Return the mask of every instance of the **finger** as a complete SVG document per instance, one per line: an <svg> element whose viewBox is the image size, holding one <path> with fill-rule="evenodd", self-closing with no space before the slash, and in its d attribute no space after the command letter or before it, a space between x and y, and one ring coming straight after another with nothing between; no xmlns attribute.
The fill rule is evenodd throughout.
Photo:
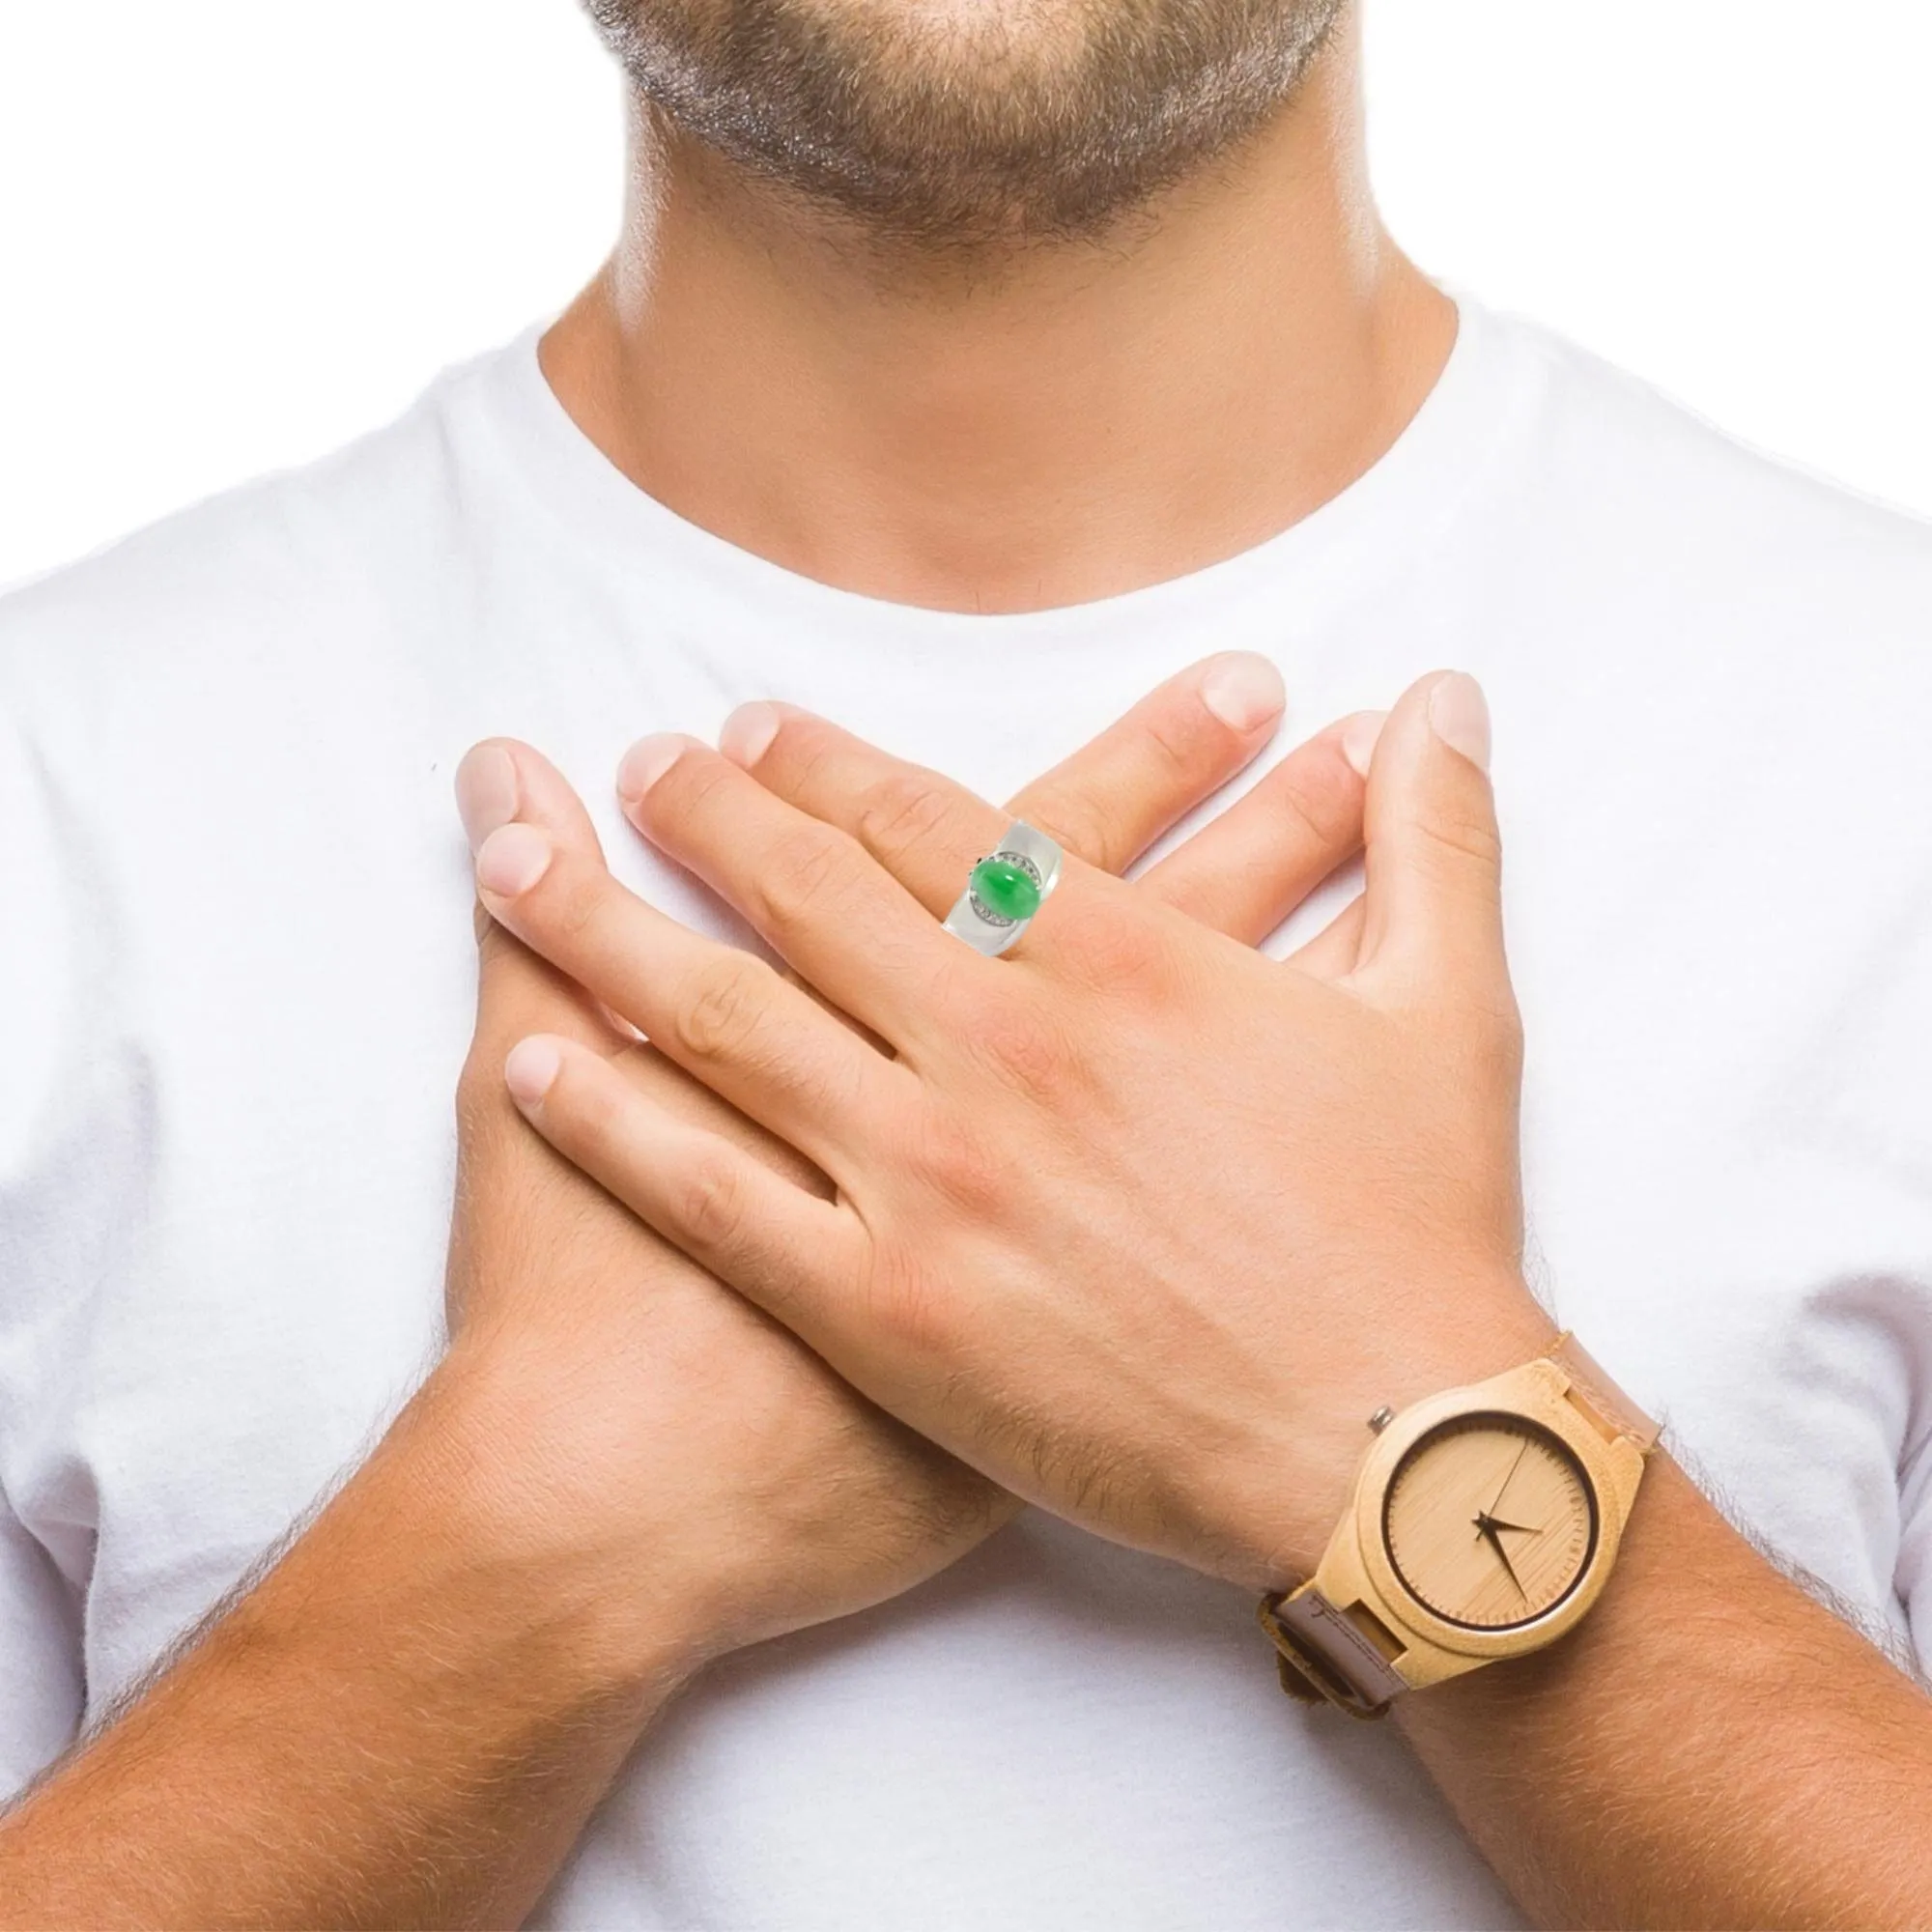
<svg viewBox="0 0 1932 1932"><path fill-rule="evenodd" d="M474 910L479 966L475 1050L497 1059L513 1040L537 1028L557 1032L606 1052L621 1047L629 1037L616 1033L602 1007L582 988L508 931L491 915L479 897Z"/></svg>
<svg viewBox="0 0 1932 1932"><path fill-rule="evenodd" d="M482 740L464 756L455 775L455 789L459 812L473 852L497 827L519 818L549 831L560 846L572 847L592 858L602 858L602 848L589 815L572 786L545 756L521 741L501 737Z"/></svg>
<svg viewBox="0 0 1932 1932"><path fill-rule="evenodd" d="M924 907L846 831L799 809L697 740L664 733L634 745L619 770L619 793L632 823L658 847L700 878L743 915L808 983L899 1050L930 1035L935 1025L934 983L942 976L988 966L944 931Z"/></svg>
<svg viewBox="0 0 1932 1932"><path fill-rule="evenodd" d="M789 706L761 702L742 706L728 718L719 739L722 754L753 776L759 786L791 807L840 830L897 881L930 919L943 918L957 898L972 866L992 849L1017 813L1002 811L940 773L895 758L813 714ZM1057 827L1041 823L1039 828L1066 844Z"/></svg>
<svg viewBox="0 0 1932 1932"><path fill-rule="evenodd" d="M1359 893L1320 933L1289 956L1288 963L1317 979L1331 982L1348 977L1357 967L1365 911L1365 898Z"/></svg>
<svg viewBox="0 0 1932 1932"><path fill-rule="evenodd" d="M515 1038L537 1030L559 1032L589 1044L610 1045L616 1038L602 1009L585 992L507 932L478 901L474 919L480 958L476 1040L496 1063ZM567 781L540 754L512 741L498 739L480 742L461 761L454 780L458 810L473 847L520 813L548 830L560 843L601 861L601 847L587 813Z"/></svg>
<svg viewBox="0 0 1932 1932"><path fill-rule="evenodd" d="M830 1179L794 1147L746 1116L647 1043L631 1043L608 1055L611 1066L635 1091L661 1109L670 1110L696 1127L703 1127L751 1153L786 1179L824 1198L832 1198L836 1190ZM504 1053L498 1052L492 1073L500 1089ZM549 1030L573 1038L566 1028Z"/></svg>
<svg viewBox="0 0 1932 1932"><path fill-rule="evenodd" d="M747 1150L658 1104L601 1058L566 1039L537 1035L517 1043L503 1065L503 1079L519 1110L553 1147L685 1254L778 1316L805 1284L856 1279L864 1234L849 1211L796 1185Z"/></svg>
<svg viewBox="0 0 1932 1932"><path fill-rule="evenodd" d="M742 1147L803 1187L829 1194L831 1183L793 1148L729 1105L678 1065L615 1024L606 1008L496 921L479 900L475 909L481 964L476 1057L487 1064L487 1080L501 1103L503 1059L515 1041L537 1032L565 1036L610 1058L616 1070L642 1094ZM455 787L466 830L479 843L497 826L519 816L550 832L560 846L601 863L602 849L593 824L571 785L543 755L514 740L498 739L476 746L458 768Z"/></svg>
<svg viewBox="0 0 1932 1932"><path fill-rule="evenodd" d="M1166 831L1249 763L1269 741L1287 699L1280 672L1269 660L1250 652L1228 652L1196 665L1163 684L1069 757L1026 787L1007 808L1008 815L1035 825L1099 869L1120 874Z"/></svg>
<svg viewBox="0 0 1932 1932"><path fill-rule="evenodd" d="M1399 701L1378 740L1369 778L1366 822L1367 886L1359 973L1432 987L1472 978L1487 987L1504 970L1500 904L1500 842L1489 776L1490 720L1481 688L1464 673L1443 671L1419 681Z"/></svg>
<svg viewBox="0 0 1932 1932"><path fill-rule="evenodd" d="M1281 715L1286 695L1276 667L1256 654L1231 651L1198 664L1161 685L1094 739L1025 789L1002 811L939 774L903 763L808 712L762 702L742 707L725 723L719 748L779 796L852 835L933 914L943 916L959 895L967 872L1017 817L1045 832L1071 853L1103 870L1120 873L1166 830L1249 762L1265 744Z"/></svg>
<svg viewBox="0 0 1932 1932"><path fill-rule="evenodd" d="M1140 887L1191 917L1249 945L1259 945L1328 876L1361 848L1366 772L1383 714L1365 712L1346 721L1284 756L1249 792L1141 876Z"/></svg>
<svg viewBox="0 0 1932 1932"><path fill-rule="evenodd" d="M755 955L701 937L648 905L615 882L598 858L557 842L540 827L516 818L489 833L475 858L479 895L489 912L518 938L647 1036L656 1047L725 1099L839 1178L842 1152L867 1142L867 1123L882 1117L900 1085L913 1080Z"/></svg>

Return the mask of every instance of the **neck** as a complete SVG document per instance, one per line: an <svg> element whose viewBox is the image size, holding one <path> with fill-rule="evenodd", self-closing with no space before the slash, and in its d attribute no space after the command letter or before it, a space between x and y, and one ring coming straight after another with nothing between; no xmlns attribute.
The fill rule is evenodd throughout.
<svg viewBox="0 0 1932 1932"><path fill-rule="evenodd" d="M663 504L737 546L809 577L877 598L929 608L994 612L1045 609L1116 594L1197 570L1276 534L1339 493L1386 451L1435 384L1455 334L1454 309L1392 245L1373 210L1364 161L1355 33L1338 32L1282 112L1238 153L1176 190L1107 243L1013 248L1001 259L885 257L832 222L726 171L699 145L637 124L635 185L622 246L544 341L542 366L567 410L618 468Z"/></svg>

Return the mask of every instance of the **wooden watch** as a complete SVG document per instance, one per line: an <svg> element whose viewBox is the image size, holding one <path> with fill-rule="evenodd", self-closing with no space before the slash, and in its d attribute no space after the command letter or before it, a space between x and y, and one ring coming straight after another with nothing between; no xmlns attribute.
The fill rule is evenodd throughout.
<svg viewBox="0 0 1932 1932"><path fill-rule="evenodd" d="M1369 1423L1377 1435L1356 1476L1352 1497L1313 1578L1292 1593L1264 1600L1260 1620L1277 1648L1282 1688L1302 1702L1329 1702L1361 1718L1381 1718L1396 1697L1491 1662L1535 1650L1568 1632L1587 1613L1606 1583L1658 1430L1566 1332L1544 1357L1480 1383L1437 1394L1395 1414L1382 1409Z"/></svg>

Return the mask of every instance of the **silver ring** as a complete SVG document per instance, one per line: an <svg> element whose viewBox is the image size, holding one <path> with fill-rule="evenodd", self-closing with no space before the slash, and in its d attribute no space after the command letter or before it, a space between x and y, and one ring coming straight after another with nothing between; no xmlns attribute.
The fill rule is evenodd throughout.
<svg viewBox="0 0 1932 1932"><path fill-rule="evenodd" d="M1018 940L1059 881L1063 861L1062 847L1048 836L1024 823L1015 820L997 847L975 865L966 888L944 923L945 928L988 957L1001 955Z"/></svg>

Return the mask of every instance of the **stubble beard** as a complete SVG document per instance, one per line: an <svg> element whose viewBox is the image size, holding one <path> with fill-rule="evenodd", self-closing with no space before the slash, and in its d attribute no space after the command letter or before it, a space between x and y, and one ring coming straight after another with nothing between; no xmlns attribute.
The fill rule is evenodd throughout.
<svg viewBox="0 0 1932 1932"><path fill-rule="evenodd" d="M1347 0L584 0L655 122L712 150L735 169L851 222L875 241L933 252L1098 238L1256 131L1288 100Z"/></svg>

